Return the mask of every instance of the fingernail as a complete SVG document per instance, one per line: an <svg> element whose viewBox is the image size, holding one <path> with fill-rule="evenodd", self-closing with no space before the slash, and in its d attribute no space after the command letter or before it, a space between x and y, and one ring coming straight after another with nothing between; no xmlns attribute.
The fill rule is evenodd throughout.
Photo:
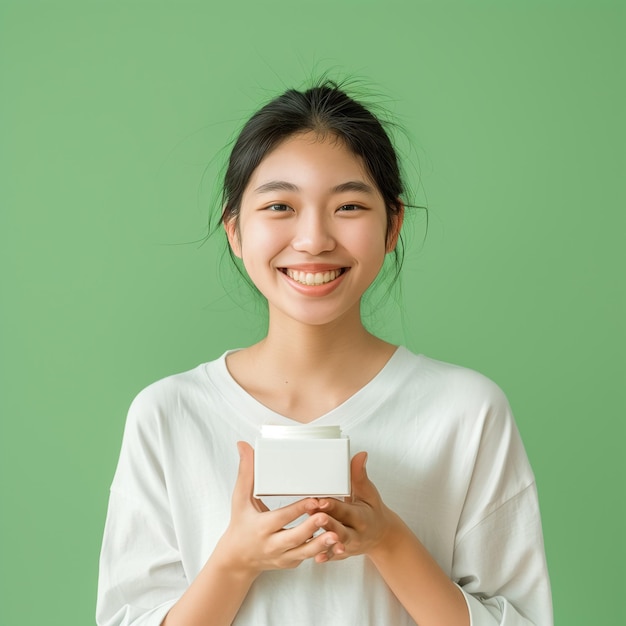
<svg viewBox="0 0 626 626"><path fill-rule="evenodd" d="M332 546L336 544L337 542L338 541L332 538L333 537L329 537L325 539L324 544L327 546Z"/></svg>

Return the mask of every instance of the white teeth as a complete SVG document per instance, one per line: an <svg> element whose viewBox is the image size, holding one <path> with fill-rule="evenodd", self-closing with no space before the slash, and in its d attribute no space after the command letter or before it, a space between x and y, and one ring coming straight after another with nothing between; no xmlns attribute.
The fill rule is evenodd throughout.
<svg viewBox="0 0 626 626"><path fill-rule="evenodd" d="M342 270L331 270L323 272L315 272L317 273L299 271L287 268L285 272L288 276L297 282L306 285L321 285L335 280L342 272Z"/></svg>

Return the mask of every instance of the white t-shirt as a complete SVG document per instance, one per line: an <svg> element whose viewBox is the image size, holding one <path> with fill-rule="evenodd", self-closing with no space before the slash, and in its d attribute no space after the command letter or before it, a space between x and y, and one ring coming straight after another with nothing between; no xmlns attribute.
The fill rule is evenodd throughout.
<svg viewBox="0 0 626 626"><path fill-rule="evenodd" d="M400 346L379 374L356 394L312 423L337 425L350 437L351 453L368 450L368 474L387 505L403 519L465 595L474 626L552 626L552 606L534 478L505 396L495 384L474 371L415 355ZM112 486L100 564L97 616L99 626L157 625L201 570L229 522L231 496L238 470L237 440L254 443L263 424L295 424L292 420L268 409L243 390L229 374L224 356L190 371L161 380L142 391L130 407L119 462ZM415 625L366 556L321 564L307 561L295 569L265 572L256 579L233 623L252 626Z"/></svg>

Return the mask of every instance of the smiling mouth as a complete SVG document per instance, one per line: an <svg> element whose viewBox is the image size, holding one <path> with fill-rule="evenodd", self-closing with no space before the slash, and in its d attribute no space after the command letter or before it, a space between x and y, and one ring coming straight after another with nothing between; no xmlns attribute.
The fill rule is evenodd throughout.
<svg viewBox="0 0 626 626"><path fill-rule="evenodd" d="M284 268L280 270L293 280L303 285L314 286L326 284L335 280L345 272L347 268L342 268L324 271L322 272L308 272L290 269L291 268Z"/></svg>

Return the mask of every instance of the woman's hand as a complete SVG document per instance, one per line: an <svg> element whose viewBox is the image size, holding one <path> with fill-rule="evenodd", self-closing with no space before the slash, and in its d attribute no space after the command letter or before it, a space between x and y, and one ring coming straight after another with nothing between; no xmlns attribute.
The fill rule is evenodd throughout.
<svg viewBox="0 0 626 626"><path fill-rule="evenodd" d="M247 443L239 442L240 464L231 504L231 519L228 527L218 544L211 559L217 559L225 566L248 577L255 577L265 570L295 568L303 561L324 554L338 542L337 536L332 530L313 536L329 522L329 516L322 512L314 512L319 506L317 499L307 498L278 509L271 511L260 500L253 497L254 465L254 450ZM288 529L283 528L308 512L308 517L298 525Z"/></svg>
<svg viewBox="0 0 626 626"><path fill-rule="evenodd" d="M319 499L317 508L312 502L307 503L308 510L318 521L320 513L328 513L328 520L322 527L339 540L324 552L314 556L316 562L320 563L333 559L339 559L360 554L370 555L375 551L383 548L393 529L400 520L383 502L378 491L367 475L366 468L367 452L360 452L351 460L351 475L352 497L345 501L329 498Z"/></svg>
<svg viewBox="0 0 626 626"><path fill-rule="evenodd" d="M253 498L254 464L254 451L248 444L239 441L240 465L231 503L231 518L228 526L202 570L164 619L163 626L205 626L209 624L231 624L255 579L263 570L291 568L298 566L302 561L325 553L338 542L335 532L323 532L315 536L329 519L328 514L314 511L320 504L316 499L305 499L271 512L260 500ZM284 529L285 525L292 523L306 513L312 513L294 528Z"/></svg>
<svg viewBox="0 0 626 626"><path fill-rule="evenodd" d="M315 561L320 563L333 559L341 559L360 554L367 555L389 587L416 623L427 625L450 625L469 626L471 620L463 594L440 567L422 543L401 518L384 504L375 486L368 478L365 467L367 455L364 451L354 456L351 463L352 485L352 495L350 503L331 498L319 499L317 507L309 510L316 517L321 511L330 517L323 528L335 534L339 541L326 551L315 556Z"/></svg>

